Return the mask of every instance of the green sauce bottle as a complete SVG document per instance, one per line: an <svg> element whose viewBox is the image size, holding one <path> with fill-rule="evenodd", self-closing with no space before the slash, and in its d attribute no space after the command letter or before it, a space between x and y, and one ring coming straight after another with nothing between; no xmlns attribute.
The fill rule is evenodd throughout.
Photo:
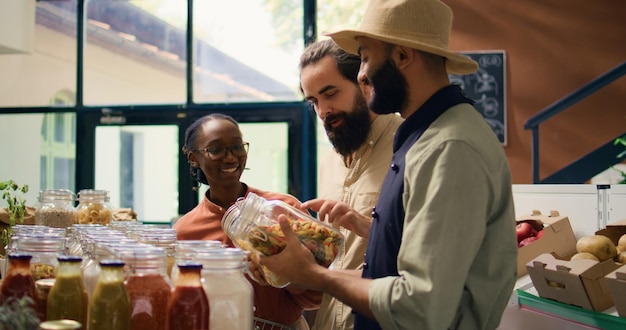
<svg viewBox="0 0 626 330"><path fill-rule="evenodd" d="M124 262L119 260L113 260L105 259L100 262L101 271L89 305L89 320L88 322L90 330L130 330L131 321L130 323L131 311L130 298L124 283Z"/></svg>
<svg viewBox="0 0 626 330"><path fill-rule="evenodd" d="M73 320L85 325L87 324L88 299L86 289L83 281L81 269L82 257L61 255L57 257L59 264L55 282L48 294L47 303L47 320L57 320L66 319Z"/></svg>

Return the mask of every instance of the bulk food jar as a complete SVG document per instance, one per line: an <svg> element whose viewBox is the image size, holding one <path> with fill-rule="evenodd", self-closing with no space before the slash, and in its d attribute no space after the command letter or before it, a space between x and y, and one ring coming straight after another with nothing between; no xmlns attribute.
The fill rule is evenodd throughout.
<svg viewBox="0 0 626 330"><path fill-rule="evenodd" d="M42 279L55 278L58 266L57 256L63 254L65 246L65 237L54 233L48 233L44 234L25 234L18 237L16 251L22 253L31 254L30 267L32 275L35 281Z"/></svg>
<svg viewBox="0 0 626 330"><path fill-rule="evenodd" d="M73 192L65 189L49 189L40 191L38 201L35 206L35 224L45 226L59 228L65 228L69 227L73 224L75 217L75 210L74 203L75 197Z"/></svg>
<svg viewBox="0 0 626 330"><path fill-rule="evenodd" d="M249 266L246 258L249 253L238 248L218 248L204 251L196 254L192 261L202 264L202 285L210 304L209 329L251 329L253 324L254 302L254 294L253 287L244 275Z"/></svg>
<svg viewBox="0 0 626 330"><path fill-rule="evenodd" d="M110 204L110 199L108 191L100 190L85 189L78 192L78 204L76 207L76 219L75 223L82 224L93 224L108 225L113 219L113 210Z"/></svg>
<svg viewBox="0 0 626 330"><path fill-rule="evenodd" d="M117 247L113 249L116 257L125 263L125 285L130 298L131 310L131 330L165 330L167 323L167 305L171 295L173 287L166 273L166 252L164 248L136 244L135 246Z"/></svg>
<svg viewBox="0 0 626 330"><path fill-rule="evenodd" d="M318 264L328 267L334 261L339 250L344 243L343 235L337 230L319 221L308 214L290 205L278 200L267 200L250 192L245 199L238 201L227 210L222 220L222 227L229 237L237 247L251 252L252 261L258 265L256 258L256 251L269 256L280 252L286 245L284 235L277 220L279 215L285 215L289 221L294 232L302 243L312 252ZM269 284L276 287L286 287L289 283L279 278L265 267L261 266L260 269Z"/></svg>

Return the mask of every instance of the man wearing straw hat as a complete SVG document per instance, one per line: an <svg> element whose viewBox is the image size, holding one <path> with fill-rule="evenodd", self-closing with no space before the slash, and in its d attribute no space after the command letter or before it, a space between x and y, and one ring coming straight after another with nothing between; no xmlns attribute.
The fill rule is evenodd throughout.
<svg viewBox="0 0 626 330"><path fill-rule="evenodd" d="M279 220L287 241L286 249L273 257L261 257L261 263L294 284L328 293L355 309L355 329L496 329L516 281L516 256L515 219L509 165L498 139L458 86L450 85L447 73L468 74L477 70L477 64L469 58L447 50L453 14L448 6L437 0L371 0L358 29L341 31L328 34L340 47L361 57L359 81L372 87L369 108L377 113L399 112L405 120L396 133L391 164L386 176L375 208L362 272L330 270L317 265L308 250L298 241L285 219Z"/></svg>

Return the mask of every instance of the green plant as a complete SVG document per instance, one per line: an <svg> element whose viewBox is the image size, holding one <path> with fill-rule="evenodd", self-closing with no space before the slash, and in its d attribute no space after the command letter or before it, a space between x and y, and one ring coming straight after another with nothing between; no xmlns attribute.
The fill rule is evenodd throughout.
<svg viewBox="0 0 626 330"><path fill-rule="evenodd" d="M613 145L617 145L620 144L626 147L626 135L625 135L622 137L616 138L613 144ZM626 155L626 148L616 156L618 157L616 158L620 158Z"/></svg>
<svg viewBox="0 0 626 330"><path fill-rule="evenodd" d="M618 181L617 184L626 184L626 172L623 171L619 169L612 167L610 167L614 170L620 173L622 177L622 179L619 183Z"/></svg>
<svg viewBox="0 0 626 330"><path fill-rule="evenodd" d="M618 138L614 141L613 145L617 145L620 144L625 147L624 151L620 152L617 156L617 158L620 158L626 155L626 135L623 136ZM613 167L612 168L620 173L622 177L622 180L617 184L626 184L626 172L622 171Z"/></svg>
<svg viewBox="0 0 626 330"><path fill-rule="evenodd" d="M12 180L9 180L0 182L0 191L2 191L2 197L8 204L7 208L9 216L9 226L7 229L3 229L2 234L2 242L5 247L7 245L12 234L12 229L18 220L20 224L22 224L26 214L26 202L23 194L28 193L28 185L23 185L21 186Z"/></svg>
<svg viewBox="0 0 626 330"><path fill-rule="evenodd" d="M32 298L26 295L21 298L10 297L4 301L0 307L0 330L23 329L37 329L40 321L33 307L34 306L34 302Z"/></svg>

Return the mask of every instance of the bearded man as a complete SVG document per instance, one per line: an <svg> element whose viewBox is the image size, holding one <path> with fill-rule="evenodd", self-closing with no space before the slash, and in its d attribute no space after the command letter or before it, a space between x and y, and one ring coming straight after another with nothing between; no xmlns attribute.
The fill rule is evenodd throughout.
<svg viewBox="0 0 626 330"><path fill-rule="evenodd" d="M331 39L310 44L301 55L300 69L301 88L305 98L310 103L323 124L329 140L334 148L319 161L318 186L318 198L304 203L303 206L317 212L321 220L332 219L335 226L339 227L345 238L345 244L340 251L334 264L335 269L358 269L362 268L371 219L372 210L378 198L381 186L391 160L393 137L396 130L403 121L401 117L394 114L378 115L367 108L370 90L368 85L363 85L361 90L357 79L360 63L360 57L342 51ZM353 329L354 316L351 308L329 295L325 295L316 316L313 329ZM345 222L340 219L334 219L325 215L349 208L353 210Z"/></svg>

